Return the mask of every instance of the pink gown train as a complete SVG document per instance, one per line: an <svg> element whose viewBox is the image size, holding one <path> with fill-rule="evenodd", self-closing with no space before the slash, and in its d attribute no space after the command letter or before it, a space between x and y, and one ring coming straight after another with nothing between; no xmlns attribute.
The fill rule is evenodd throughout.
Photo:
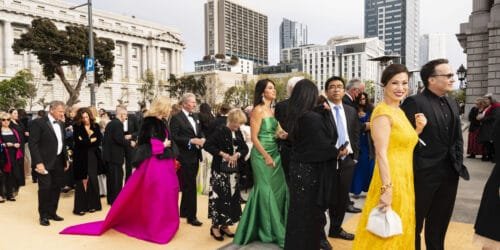
<svg viewBox="0 0 500 250"><path fill-rule="evenodd" d="M61 234L91 235L96 236L101 235L111 228L130 236L155 243L166 244L173 238L179 227L179 215L178 204L179 186L175 168L175 159L157 159L155 155L163 152L163 146L162 142L156 139L151 139L153 157L151 157L142 162L124 186L108 213L104 221L100 221L82 224L69 227L60 232Z"/></svg>

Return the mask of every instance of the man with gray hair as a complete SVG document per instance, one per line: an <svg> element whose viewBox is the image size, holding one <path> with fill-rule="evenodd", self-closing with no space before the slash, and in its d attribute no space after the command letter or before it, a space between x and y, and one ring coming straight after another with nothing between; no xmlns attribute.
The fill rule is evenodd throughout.
<svg viewBox="0 0 500 250"><path fill-rule="evenodd" d="M34 171L36 172L39 187L38 194L38 209L40 217L40 225L45 226L50 226L49 220L60 221L64 219L56 214L58 206L60 191L64 181L64 172L68 170L68 165L66 160L67 154L64 141L64 125L63 125L65 109L65 104L60 101L52 101L49 106L49 111L48 115L32 121L30 128L29 146L32 159L32 163L35 167Z"/></svg>
<svg viewBox="0 0 500 250"><path fill-rule="evenodd" d="M196 217L197 206L196 187L196 177L198 172L199 164L202 159L201 149L205 143L205 139L201 127L198 115L194 113L197 104L195 95L191 93L187 93L182 96L181 101L182 110L171 118L170 124L172 140L179 146L179 154L178 159L181 164L180 175L182 195L180 207L180 217L187 218L187 223L193 226L201 226L202 224Z"/></svg>
<svg viewBox="0 0 500 250"><path fill-rule="evenodd" d="M287 83L287 96L288 98L276 104L275 109L275 116L279 123L282 128L287 132L287 120L286 115L289 99L294 88L297 82L305 78L301 76L296 76L290 78ZM285 173L285 177L288 182L288 174L290 159L291 148L291 144L289 140L283 140L279 139L278 142L279 150L281 158L283 169Z"/></svg>
<svg viewBox="0 0 500 250"><path fill-rule="evenodd" d="M356 79L351 79L346 86L346 91L342 101L344 105L348 105L352 107L356 107L355 106L354 102L358 95L362 93L362 87L364 90L364 83L359 79L354 78Z"/></svg>

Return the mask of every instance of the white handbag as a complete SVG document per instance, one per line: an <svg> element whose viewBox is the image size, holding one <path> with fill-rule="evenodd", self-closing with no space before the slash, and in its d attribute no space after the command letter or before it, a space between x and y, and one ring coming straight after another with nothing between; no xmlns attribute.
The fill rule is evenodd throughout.
<svg viewBox="0 0 500 250"><path fill-rule="evenodd" d="M400 218L398 214L391 209L388 209L385 213L378 207L374 207L371 211L369 215L366 229L370 232L380 237L385 238L391 237L393 236L402 234L402 223Z"/></svg>

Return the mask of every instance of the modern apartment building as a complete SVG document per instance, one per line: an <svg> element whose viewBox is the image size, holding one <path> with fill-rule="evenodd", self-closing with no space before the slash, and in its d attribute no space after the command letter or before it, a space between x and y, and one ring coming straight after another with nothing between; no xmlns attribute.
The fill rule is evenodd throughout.
<svg viewBox="0 0 500 250"><path fill-rule="evenodd" d="M433 33L435 34L425 34L421 36L420 43L420 64L422 65L431 60L441 58L446 58L446 34L439 34Z"/></svg>
<svg viewBox="0 0 500 250"><path fill-rule="evenodd" d="M301 23L289 20L289 19L284 18L280 26L280 50L287 48L291 48L298 47L304 45L308 43L308 34L307 25L301 24Z"/></svg>
<svg viewBox="0 0 500 250"><path fill-rule="evenodd" d="M233 0L208 0L205 4L205 54L213 56L219 54L231 57L232 56L253 61L258 65L268 65L268 20L267 16L255 10L245 6Z"/></svg>
<svg viewBox="0 0 500 250"><path fill-rule="evenodd" d="M401 57L401 63L405 64L410 69L414 69L420 66L419 59L419 24L420 0L365 0L364 34L366 38L373 37L377 37L385 43L386 54L399 54Z"/></svg>

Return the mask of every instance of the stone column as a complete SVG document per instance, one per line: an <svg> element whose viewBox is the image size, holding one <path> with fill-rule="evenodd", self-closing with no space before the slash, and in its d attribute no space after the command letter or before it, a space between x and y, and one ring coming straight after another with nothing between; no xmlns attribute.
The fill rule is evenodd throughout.
<svg viewBox="0 0 500 250"><path fill-rule="evenodd" d="M153 73L157 76L159 73L160 63L159 58L160 58L159 54L160 50L158 46L155 46L154 51L154 56L153 54L154 61L154 65L155 65Z"/></svg>
<svg viewBox="0 0 500 250"><path fill-rule="evenodd" d="M127 42L126 45L126 55L125 62L126 62L124 66L125 66L126 77L128 80L127 82L129 83L133 80L131 79L132 75L132 46L131 42Z"/></svg>
<svg viewBox="0 0 500 250"><path fill-rule="evenodd" d="M488 56L489 54L488 63L488 83L487 92L493 94L497 99L500 98L500 0L495 0L493 5L491 9L490 17L489 30L489 49Z"/></svg>
<svg viewBox="0 0 500 250"><path fill-rule="evenodd" d="M178 75L177 64L177 50L173 49L171 52L170 65L171 63L171 73L177 75Z"/></svg>
<svg viewBox="0 0 500 250"><path fill-rule="evenodd" d="M142 57L141 62L141 70L143 74L145 73L148 68L147 61L147 45L142 45L141 54Z"/></svg>
<svg viewBox="0 0 500 250"><path fill-rule="evenodd" d="M3 34L4 38L3 41L4 49L3 53L4 57L3 66L3 70L4 74L11 76L14 74L14 69L12 65L12 60L14 60L13 52L12 47L14 40L13 36L13 32L11 24L12 23L8 21L4 21L3 24L3 29L4 27Z"/></svg>
<svg viewBox="0 0 500 250"><path fill-rule="evenodd" d="M182 74L183 72L183 51L182 49L178 51L178 74Z"/></svg>

